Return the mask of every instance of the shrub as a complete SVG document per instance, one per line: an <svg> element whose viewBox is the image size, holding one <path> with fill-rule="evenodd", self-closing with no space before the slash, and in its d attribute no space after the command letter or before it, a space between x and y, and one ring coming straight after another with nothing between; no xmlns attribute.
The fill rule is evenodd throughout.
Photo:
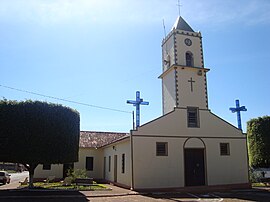
<svg viewBox="0 0 270 202"><path fill-rule="evenodd" d="M69 179L70 177L73 183L75 179L78 178L88 178L87 173L86 175L86 170L84 169L69 169L67 173L67 177L68 175Z"/></svg>
<svg viewBox="0 0 270 202"><path fill-rule="evenodd" d="M253 169L251 168L249 169L250 177L250 181L251 183L255 183L260 182L261 178L263 178L263 176L261 172L257 172Z"/></svg>

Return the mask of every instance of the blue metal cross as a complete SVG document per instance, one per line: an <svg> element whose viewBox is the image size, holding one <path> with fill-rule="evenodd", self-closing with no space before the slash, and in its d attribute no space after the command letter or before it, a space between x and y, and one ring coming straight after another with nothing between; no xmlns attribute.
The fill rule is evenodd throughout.
<svg viewBox="0 0 270 202"><path fill-rule="evenodd" d="M140 92L138 91L136 91L136 101L128 100L127 101L128 104L133 104L133 106L136 106L136 128L138 128L140 124L140 105L149 105L149 102L144 102L142 98L140 98Z"/></svg>
<svg viewBox="0 0 270 202"><path fill-rule="evenodd" d="M239 100L236 100L236 108L230 108L228 109L232 111L232 113L238 112L237 113L238 128L241 130L242 130L241 119L241 117L240 112L243 111L247 111L246 107L245 106L241 106L240 108Z"/></svg>

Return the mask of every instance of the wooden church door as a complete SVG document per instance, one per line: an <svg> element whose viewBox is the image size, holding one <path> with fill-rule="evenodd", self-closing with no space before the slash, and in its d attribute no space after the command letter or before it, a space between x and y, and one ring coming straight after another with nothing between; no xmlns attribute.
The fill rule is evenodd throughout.
<svg viewBox="0 0 270 202"><path fill-rule="evenodd" d="M204 153L204 149L184 149L184 153L185 173L185 185L188 186L201 186L205 185L205 172Z"/></svg>

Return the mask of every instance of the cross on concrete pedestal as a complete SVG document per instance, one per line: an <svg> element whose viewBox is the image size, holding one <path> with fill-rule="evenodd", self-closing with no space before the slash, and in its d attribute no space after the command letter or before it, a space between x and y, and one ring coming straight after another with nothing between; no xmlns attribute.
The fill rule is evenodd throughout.
<svg viewBox="0 0 270 202"><path fill-rule="evenodd" d="M141 99L140 96L140 92L138 91L136 91L136 99L135 101L131 100L127 100L128 105L129 104L134 104L132 105L136 107L136 128L140 126L140 105L149 105L149 102L143 101L142 97Z"/></svg>
<svg viewBox="0 0 270 202"><path fill-rule="evenodd" d="M246 107L245 106L241 106L240 108L239 100L236 100L236 107L234 108L230 108L228 109L232 111L232 113L238 112L237 113L237 115L238 127L241 131L242 130L241 119L241 117L240 112L243 111L247 111Z"/></svg>

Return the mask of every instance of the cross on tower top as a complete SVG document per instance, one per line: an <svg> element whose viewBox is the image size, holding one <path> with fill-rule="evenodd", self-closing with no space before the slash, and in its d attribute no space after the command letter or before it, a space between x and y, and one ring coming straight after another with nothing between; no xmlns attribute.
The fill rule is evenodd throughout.
<svg viewBox="0 0 270 202"><path fill-rule="evenodd" d="M149 102L143 101L142 97L141 99L140 96L140 91L136 91L136 99L135 101L131 100L127 100L127 104L134 104L132 105L136 107L136 128L138 128L140 124L140 105L149 105Z"/></svg>
<svg viewBox="0 0 270 202"><path fill-rule="evenodd" d="M180 15L181 17L181 6L183 5L180 4L180 0L178 0L177 6L178 6L179 17Z"/></svg>

